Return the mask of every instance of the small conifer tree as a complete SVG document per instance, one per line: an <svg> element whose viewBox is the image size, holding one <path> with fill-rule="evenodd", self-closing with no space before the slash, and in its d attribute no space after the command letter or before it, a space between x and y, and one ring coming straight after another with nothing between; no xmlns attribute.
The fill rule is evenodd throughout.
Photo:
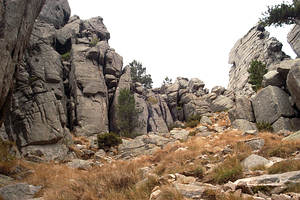
<svg viewBox="0 0 300 200"><path fill-rule="evenodd" d="M263 77L267 72L266 65L261 62L262 61L253 60L249 69L248 70L248 71L250 74L248 82L253 85L252 86L252 87L255 92L259 91L257 90L263 87L262 86Z"/></svg>

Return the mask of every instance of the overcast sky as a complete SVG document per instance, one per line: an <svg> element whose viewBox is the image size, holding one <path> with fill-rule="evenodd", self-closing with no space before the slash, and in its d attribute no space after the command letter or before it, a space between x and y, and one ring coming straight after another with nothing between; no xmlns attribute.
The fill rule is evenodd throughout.
<svg viewBox="0 0 300 200"><path fill-rule="evenodd" d="M104 17L104 23L111 34L110 45L113 48L124 58L124 66L134 59L142 62L143 66L147 68L147 73L150 73L154 82L154 86L160 86L166 75L174 80L178 76L190 78L196 77L205 82L207 89L217 85L227 86L228 82L228 75L230 67L228 63L228 55L237 40L247 33L250 28L254 26L263 12L267 9L267 5L274 5L282 2L282 0L221 0L213 1L191 0L84 0L68 0L72 11L72 15L78 15L82 19L86 19L97 16ZM284 50L289 56L296 57L286 41L287 34L292 26L286 26L283 28L270 28L271 35L275 37L284 44Z"/></svg>

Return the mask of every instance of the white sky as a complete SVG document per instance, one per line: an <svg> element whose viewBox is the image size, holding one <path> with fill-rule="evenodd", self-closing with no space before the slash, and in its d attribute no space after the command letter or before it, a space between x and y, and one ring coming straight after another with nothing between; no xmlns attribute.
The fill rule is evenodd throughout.
<svg viewBox="0 0 300 200"><path fill-rule="evenodd" d="M250 28L255 25L260 17L262 12L266 11L268 5L274 5L282 2L284 0L216 0L212 1L194 0L107 0L103 1L99 0L68 0L72 11L72 15L76 14L82 19L86 19L97 16L104 17L104 23L111 34L110 45L113 48L124 58L124 66L134 59L142 62L143 66L147 68L147 73L150 73L154 82L154 86L160 86L166 75L174 80L178 76L190 78L196 77L202 80L208 88L218 85L227 86L228 82L228 74L230 67L228 63L228 56L231 49L237 40L247 33ZM270 28L271 35L275 37L284 44L284 50L289 56L296 57L286 41L287 34L292 26L286 26L283 28Z"/></svg>

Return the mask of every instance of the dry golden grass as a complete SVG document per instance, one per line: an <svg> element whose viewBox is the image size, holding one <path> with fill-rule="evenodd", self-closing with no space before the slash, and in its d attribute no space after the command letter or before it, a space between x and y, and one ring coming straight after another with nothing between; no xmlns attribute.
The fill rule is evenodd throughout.
<svg viewBox="0 0 300 200"><path fill-rule="evenodd" d="M75 169L71 169L62 164L56 164L52 163L44 164L27 165L27 167L35 170L35 173L24 180L30 184L43 186L43 197L48 200L54 200L52 199L63 200L67 199L70 200L94 200L98 199L113 200L126 200L131 199L136 200L148 198L153 187L154 187L153 180L144 186L138 189L135 188L135 184L140 181L142 177L138 169L146 165L148 163L143 159L137 160L129 162L119 161L112 164L101 167L96 167L89 171L84 171Z"/></svg>
<svg viewBox="0 0 300 200"><path fill-rule="evenodd" d="M56 164L52 163L44 164L31 164L26 166L30 169L34 169L35 173L25 179L28 183L43 186L41 194L46 200L99 200L141 200L148 199L154 187L160 185L163 192L163 200L174 199L182 200L184 198L173 188L169 186L165 186L154 177L150 177L141 184L137 184L143 179L139 169L143 167L152 165L156 166L153 171L159 175L163 175L173 173L179 173L200 178L198 179L209 177L214 183L222 183L242 177L242 170L239 162L251 153L251 149L241 141L255 137L256 136L243 136L241 131L227 131L222 134L217 134L206 138L200 137L193 137L184 143L176 142L158 151L153 156L142 156L133 160L127 161L117 161L110 164L106 164L102 167L95 167L88 171L84 171L75 169L71 169L62 164ZM287 155L300 147L299 143L291 143L281 142L281 137L268 133L260 133L259 136L265 139L266 146L261 150L260 154L269 156L277 153L276 147L281 149L287 157ZM217 164L221 162L221 166L218 165L219 171L217 169L213 170L208 174L203 167L207 164ZM231 156L225 155L221 152L227 145L231 146L233 151ZM229 124L225 114L224 117L216 119L221 124ZM89 145L85 138L78 137L77 143ZM223 199L233 199L230 197L224 196ZM175 151L180 148L185 148L185 150ZM203 155L207 158L203 160Z"/></svg>
<svg viewBox="0 0 300 200"><path fill-rule="evenodd" d="M166 185L162 187L161 188L161 192L160 196L158 200L184 200L184 197L174 188Z"/></svg>
<svg viewBox="0 0 300 200"><path fill-rule="evenodd" d="M275 174L288 172L292 171L296 171L300 170L300 160L286 160L284 161L283 161L276 163L267 170L269 174Z"/></svg>
<svg viewBox="0 0 300 200"><path fill-rule="evenodd" d="M262 156L267 158L271 157L275 157L288 158L295 152L300 150L300 141L282 141L282 137L274 134L265 132L266 133L261 133L260 136L262 138L265 140L265 144L261 151L258 153Z"/></svg>

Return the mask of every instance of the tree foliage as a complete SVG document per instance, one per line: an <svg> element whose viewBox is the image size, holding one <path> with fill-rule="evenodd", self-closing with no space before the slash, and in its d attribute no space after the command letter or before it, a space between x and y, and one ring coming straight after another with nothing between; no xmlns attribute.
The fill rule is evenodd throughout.
<svg viewBox="0 0 300 200"><path fill-rule="evenodd" d="M167 76L166 76L164 80L163 81L163 85L170 84L172 84L172 79Z"/></svg>
<svg viewBox="0 0 300 200"><path fill-rule="evenodd" d="M300 1L296 0L294 0L293 3L287 4L289 3L284 2L278 5L270 6L269 6L267 12L263 13L263 17L264 18L260 19L261 23L265 26L269 26L273 25L277 26L281 26L285 24L294 24L297 19L300 19Z"/></svg>
<svg viewBox="0 0 300 200"><path fill-rule="evenodd" d="M98 147L100 149L108 149L112 147L117 146L120 144L122 144L122 141L119 136L114 133L103 133L105 134L101 134L97 135Z"/></svg>
<svg viewBox="0 0 300 200"><path fill-rule="evenodd" d="M248 82L253 85L252 86L253 90L254 90L257 92L258 88L259 90L262 86L263 77L267 72L266 65L261 62L262 61L253 60L249 69L248 70L248 71L250 74Z"/></svg>
<svg viewBox="0 0 300 200"><path fill-rule="evenodd" d="M150 74L146 74L146 68L142 66L142 63L135 60L133 60L129 65L131 69L131 77L133 82L140 82L144 87L148 89L152 88L152 84L153 82Z"/></svg>
<svg viewBox="0 0 300 200"><path fill-rule="evenodd" d="M117 110L118 118L118 122L117 122L120 129L120 135L123 136L132 136L136 133L133 132L136 127L140 126L141 122L140 124L138 117L140 110L136 108L136 104L134 96L129 89L121 89L118 98L118 105Z"/></svg>

